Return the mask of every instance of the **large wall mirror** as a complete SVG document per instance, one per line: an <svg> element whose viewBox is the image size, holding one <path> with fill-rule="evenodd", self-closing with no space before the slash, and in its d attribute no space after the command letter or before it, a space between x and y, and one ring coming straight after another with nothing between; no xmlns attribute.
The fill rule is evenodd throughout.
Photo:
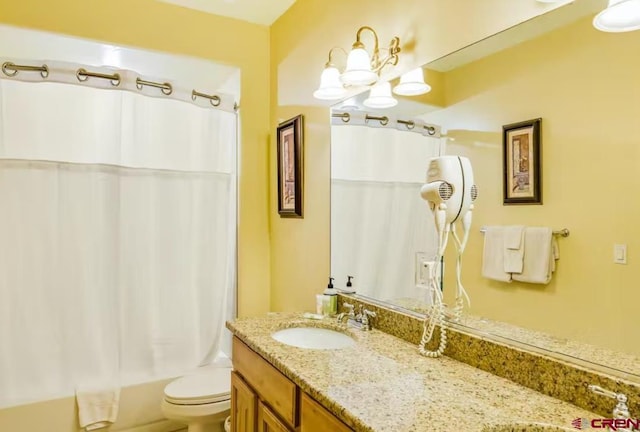
<svg viewBox="0 0 640 432"><path fill-rule="evenodd" d="M422 256L436 255L433 217L419 195L429 157L443 154L467 156L471 161L479 191L469 243L463 258L462 278L472 302L457 325L601 365L634 381L640 381L640 289L640 266L634 257L640 248L639 200L640 182L640 79L640 31L625 33L602 33L592 26L593 16L607 5L607 0L579 0L423 66L432 91L418 98L402 99L394 110L368 111L371 117L403 118L441 127L432 135L383 126L374 119L350 123L334 115L332 128L331 269L339 288L344 288L348 276L354 276L355 293L420 313L424 308L424 294L416 285L416 264ZM558 239L559 259L550 284L507 283L482 278L483 226L520 225L570 229L571 236ZM542 205L503 205L503 126L541 117L541 166L543 198ZM334 106L333 114L351 112L351 118L363 118L362 95ZM444 291L453 284L454 254L445 255ZM625 245L628 253L626 264L614 263L614 245Z"/></svg>

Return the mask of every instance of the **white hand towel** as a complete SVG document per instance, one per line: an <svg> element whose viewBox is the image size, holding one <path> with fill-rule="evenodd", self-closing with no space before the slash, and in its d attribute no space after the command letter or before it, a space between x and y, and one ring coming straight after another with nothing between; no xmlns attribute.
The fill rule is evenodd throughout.
<svg viewBox="0 0 640 432"><path fill-rule="evenodd" d="M79 386L76 390L76 397L78 408L79 423L81 428L85 428L86 431L91 431L109 426L115 422L118 414L120 391L120 387L110 386L90 386Z"/></svg>
<svg viewBox="0 0 640 432"><path fill-rule="evenodd" d="M522 273L523 269L524 250L525 238L524 240L525 227L521 225L505 226L504 229L504 271L508 273Z"/></svg>
<svg viewBox="0 0 640 432"><path fill-rule="evenodd" d="M557 243L553 236L553 232L551 228L547 227L526 227L525 232L524 257L523 271L519 274L513 274L513 280L530 283L547 284L551 281L552 274L555 269L555 261L559 256Z"/></svg>
<svg viewBox="0 0 640 432"><path fill-rule="evenodd" d="M504 271L504 227L496 226L489 226L485 228L482 269L482 276L486 278L506 282L511 282L511 274Z"/></svg>

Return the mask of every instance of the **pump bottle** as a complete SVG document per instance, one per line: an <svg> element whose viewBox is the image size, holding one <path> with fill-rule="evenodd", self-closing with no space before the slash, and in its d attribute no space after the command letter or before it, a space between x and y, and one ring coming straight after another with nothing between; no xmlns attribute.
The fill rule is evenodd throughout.
<svg viewBox="0 0 640 432"><path fill-rule="evenodd" d="M328 286L324 292L323 305L323 314L331 316L337 314L337 290L334 288L333 283L334 278L330 277Z"/></svg>

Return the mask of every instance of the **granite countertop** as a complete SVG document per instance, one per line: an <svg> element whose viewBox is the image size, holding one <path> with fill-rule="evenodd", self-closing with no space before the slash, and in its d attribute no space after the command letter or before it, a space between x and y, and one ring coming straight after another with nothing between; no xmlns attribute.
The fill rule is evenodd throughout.
<svg viewBox="0 0 640 432"><path fill-rule="evenodd" d="M599 418L600 416L567 403L544 395L468 365L446 357L431 359L419 355L416 346L377 330L366 332L337 325L333 319L320 321L304 319L301 314L270 313L263 317L238 319L226 324L233 334L271 363L286 376L344 422L356 431L397 432L444 432L568 431L575 418ZM336 350L312 350L293 347L275 341L270 335L276 330L294 326L322 327L338 329L351 335L358 342L352 347ZM553 424L567 429L524 426L529 425Z"/></svg>

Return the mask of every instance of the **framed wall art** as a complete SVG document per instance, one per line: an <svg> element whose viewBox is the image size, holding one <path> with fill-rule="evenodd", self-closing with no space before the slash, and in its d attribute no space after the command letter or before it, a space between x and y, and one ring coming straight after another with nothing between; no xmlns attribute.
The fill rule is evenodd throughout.
<svg viewBox="0 0 640 432"><path fill-rule="evenodd" d="M503 126L503 204L542 204L541 159L541 118L526 121Z"/></svg>
<svg viewBox="0 0 640 432"><path fill-rule="evenodd" d="M303 218L303 212L303 116L300 115L280 124L277 129L277 161L278 183L278 212L281 217L288 217Z"/></svg>

